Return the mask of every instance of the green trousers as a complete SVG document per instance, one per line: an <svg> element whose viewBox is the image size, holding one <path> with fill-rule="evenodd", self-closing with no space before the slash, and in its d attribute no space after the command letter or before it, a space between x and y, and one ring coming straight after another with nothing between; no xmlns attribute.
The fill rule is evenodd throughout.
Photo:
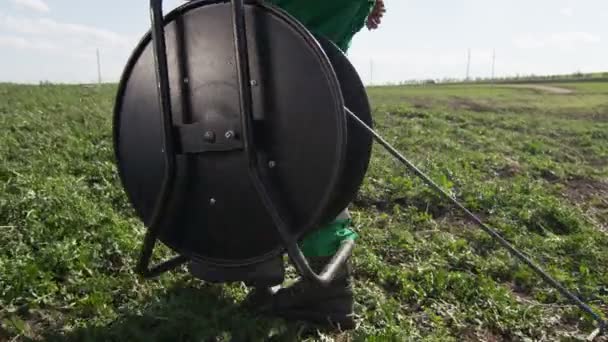
<svg viewBox="0 0 608 342"><path fill-rule="evenodd" d="M335 43L341 49L345 52L347 51L355 34L359 32L364 26L369 15L375 3L375 0L266 0L270 3L284 10L301 22L308 30L316 34L321 35Z"/></svg>
<svg viewBox="0 0 608 342"><path fill-rule="evenodd" d="M376 0L268 0L268 2L284 10L294 17L313 33L324 37L330 40L346 53L355 34L363 28ZM348 239L357 239L357 235L351 228L351 218L346 209L333 222L304 237L301 246L304 255L308 257L321 257L334 255L342 242Z"/></svg>

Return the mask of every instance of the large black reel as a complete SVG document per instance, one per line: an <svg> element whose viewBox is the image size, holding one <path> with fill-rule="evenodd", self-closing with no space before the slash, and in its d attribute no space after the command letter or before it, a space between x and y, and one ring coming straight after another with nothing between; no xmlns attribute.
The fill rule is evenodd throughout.
<svg viewBox="0 0 608 342"><path fill-rule="evenodd" d="M230 1L201 1L188 3L164 17L170 107L173 115L172 131L175 138L175 180L158 226L158 238L180 254L195 261L220 267L240 267L262 263L282 253L286 247L268 210L264 207L250 178L240 113L237 63ZM259 3L249 3L244 5L251 84L253 132L257 160L280 195L281 204L288 212L289 234L297 239L333 219L355 196L366 172L370 157L372 140L344 112L345 105L371 126L370 108L364 87L355 70L338 48L323 38L314 38L302 25L285 13L271 6ZM162 137L162 113L159 98L152 36L148 33L135 49L125 69L119 88L115 109L114 136L116 157L123 186L137 214L146 224L150 223L166 170Z"/></svg>

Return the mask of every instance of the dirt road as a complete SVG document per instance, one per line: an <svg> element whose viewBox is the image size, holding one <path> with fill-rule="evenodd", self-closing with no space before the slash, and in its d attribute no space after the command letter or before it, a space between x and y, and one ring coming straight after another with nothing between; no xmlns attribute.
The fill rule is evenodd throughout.
<svg viewBox="0 0 608 342"><path fill-rule="evenodd" d="M513 85L505 85L508 87L520 88L535 89L555 94L569 94L574 93L574 91L570 89L553 86L540 84L517 84Z"/></svg>

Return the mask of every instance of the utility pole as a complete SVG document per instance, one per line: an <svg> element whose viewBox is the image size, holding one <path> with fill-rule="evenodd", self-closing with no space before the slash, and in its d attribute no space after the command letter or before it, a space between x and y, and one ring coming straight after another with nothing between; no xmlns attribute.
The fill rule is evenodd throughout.
<svg viewBox="0 0 608 342"><path fill-rule="evenodd" d="M466 77L467 82L470 78L470 68L471 54L471 50L469 47L468 52L467 62Z"/></svg>
<svg viewBox="0 0 608 342"><path fill-rule="evenodd" d="M96 50L97 62L98 80L98 84L100 84L102 83L101 72L101 67L100 56L99 49Z"/></svg>

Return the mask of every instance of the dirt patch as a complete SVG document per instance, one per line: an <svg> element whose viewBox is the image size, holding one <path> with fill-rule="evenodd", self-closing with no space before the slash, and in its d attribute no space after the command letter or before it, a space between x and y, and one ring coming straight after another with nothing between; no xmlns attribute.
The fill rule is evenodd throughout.
<svg viewBox="0 0 608 342"><path fill-rule="evenodd" d="M432 99L419 97L417 98L407 98L406 101L410 103L414 108L419 109L430 109L433 107L433 103L434 103Z"/></svg>
<svg viewBox="0 0 608 342"><path fill-rule="evenodd" d="M555 94L571 94L575 92L571 89L570 89L559 87L540 84L515 84L513 85L505 85L505 87L516 88L532 89L541 91L542 92L550 93Z"/></svg>
<svg viewBox="0 0 608 342"><path fill-rule="evenodd" d="M553 171L548 169L544 169L540 171L540 177L551 183L554 183L560 180L560 177Z"/></svg>
<svg viewBox="0 0 608 342"><path fill-rule="evenodd" d="M449 109L458 110L466 110L476 112L490 112L495 110L495 107L485 104L477 102L467 98L457 97L453 97L448 103Z"/></svg>
<svg viewBox="0 0 608 342"><path fill-rule="evenodd" d="M506 164L504 165L496 171L496 173L499 177L504 178L508 178L516 176L522 173L523 171L522 167L518 161L509 158L505 158L506 160Z"/></svg>
<svg viewBox="0 0 608 342"><path fill-rule="evenodd" d="M603 157L599 156L591 156L586 158L585 163L593 167L601 168L605 168L608 164L608 158Z"/></svg>
<svg viewBox="0 0 608 342"><path fill-rule="evenodd" d="M584 211L584 216L591 221L593 225L603 232L608 233L608 182L581 177L576 177L566 182L566 186L563 195L571 201L575 205Z"/></svg>
<svg viewBox="0 0 608 342"><path fill-rule="evenodd" d="M565 118L571 120L589 121L602 122L608 122L608 105L604 105L591 109L587 109L583 111L575 111L567 109L552 110L550 113L558 117Z"/></svg>
<svg viewBox="0 0 608 342"><path fill-rule="evenodd" d="M490 331L491 330L482 329L466 328L461 334L463 341L478 341L497 342L510 340L504 338L501 336Z"/></svg>
<svg viewBox="0 0 608 342"><path fill-rule="evenodd" d="M583 177L574 177L566 182L566 187L565 194L568 199L574 202L587 202L597 197L605 200L608 207L608 182L601 181Z"/></svg>

